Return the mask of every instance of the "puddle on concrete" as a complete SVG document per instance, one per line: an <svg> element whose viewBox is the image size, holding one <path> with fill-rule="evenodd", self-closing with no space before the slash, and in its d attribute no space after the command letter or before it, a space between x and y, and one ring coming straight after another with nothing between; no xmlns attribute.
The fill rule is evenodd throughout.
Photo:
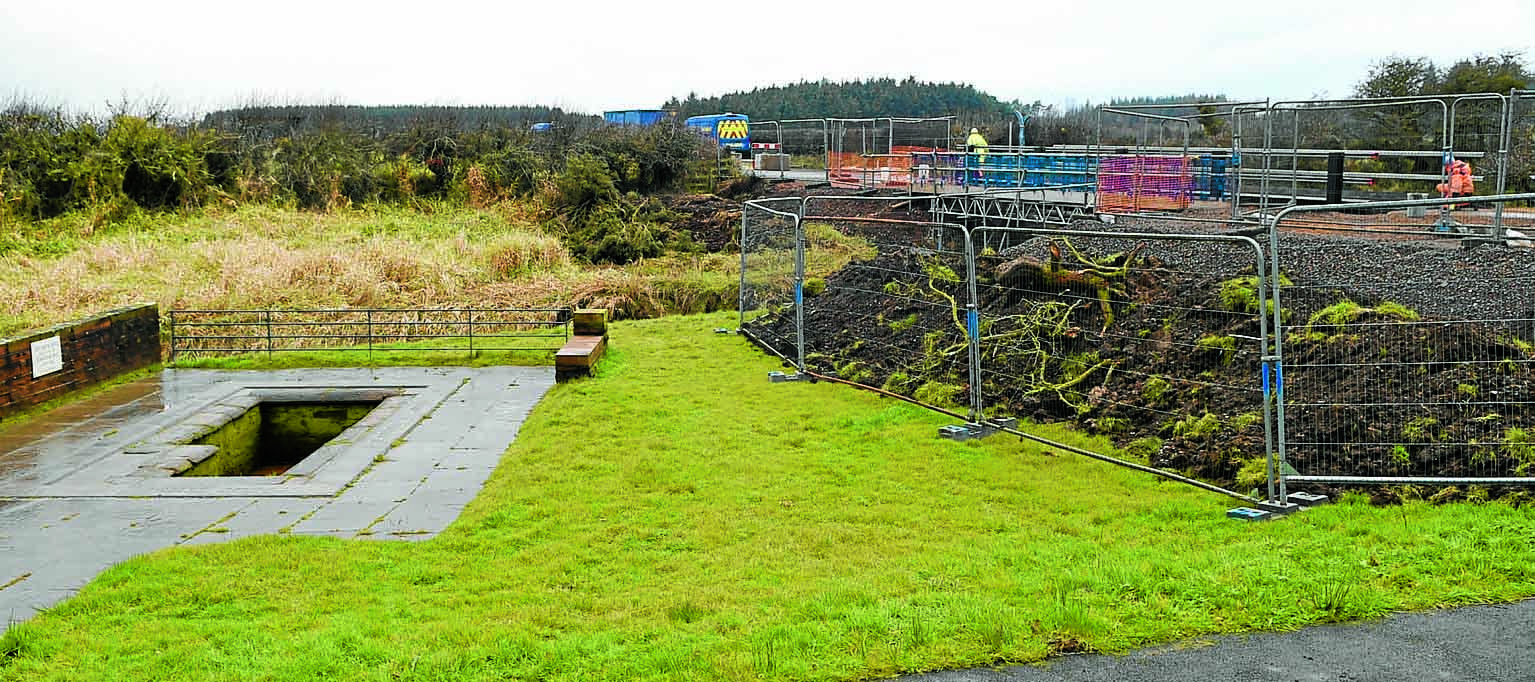
<svg viewBox="0 0 1535 682"><path fill-rule="evenodd" d="M381 401L343 402L260 402L237 417L205 435L189 442L193 445L211 445L217 448L214 453L176 476L188 477L211 476L276 476L284 473L368 415Z"/></svg>
<svg viewBox="0 0 1535 682"><path fill-rule="evenodd" d="M122 427L137 420L160 413L165 409L159 374L105 390L94 396L0 426L0 480L17 479L42 480L77 466L79 461L74 455L96 440L113 435Z"/></svg>

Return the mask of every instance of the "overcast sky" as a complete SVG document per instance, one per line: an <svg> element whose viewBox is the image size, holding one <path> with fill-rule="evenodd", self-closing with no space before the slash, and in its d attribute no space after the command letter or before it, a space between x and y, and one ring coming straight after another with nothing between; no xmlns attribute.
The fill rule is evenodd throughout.
<svg viewBox="0 0 1535 682"><path fill-rule="evenodd" d="M368 104L550 104L581 111L659 107L669 96L709 95L801 80L915 76L923 80L968 82L1004 100L1076 103L1128 96L1216 92L1243 99L1346 96L1372 62L1389 55L1429 57L1442 64L1466 56L1516 50L1535 60L1535 3L1528 0L1397 1L1235 0L1182 3L1139 0L966 2L667 2L658 0L522 2L269 0L258 2L163 0L0 0L0 94L92 112L122 100L164 100L180 113L198 113L251 101Z"/></svg>

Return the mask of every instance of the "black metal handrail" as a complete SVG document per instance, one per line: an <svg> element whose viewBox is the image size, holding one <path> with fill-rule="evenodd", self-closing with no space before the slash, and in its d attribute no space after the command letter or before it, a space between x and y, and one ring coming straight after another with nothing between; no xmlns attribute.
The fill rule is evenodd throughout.
<svg viewBox="0 0 1535 682"><path fill-rule="evenodd" d="M490 351L535 351L553 353L571 336L572 308L554 307L550 308L329 308L307 309L185 309L169 311L169 360L174 362L179 355L218 355L254 353L342 351L389 352L460 351L471 354ZM458 345L431 342L446 339L462 340Z"/></svg>

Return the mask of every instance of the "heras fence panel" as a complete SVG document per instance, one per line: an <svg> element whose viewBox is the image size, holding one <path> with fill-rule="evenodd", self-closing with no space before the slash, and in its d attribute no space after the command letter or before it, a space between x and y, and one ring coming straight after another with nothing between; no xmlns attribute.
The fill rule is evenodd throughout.
<svg viewBox="0 0 1535 682"><path fill-rule="evenodd" d="M1113 440L1133 461L1188 472L1253 497L1273 498L1264 373L1262 255L1257 243L1247 238L1213 234L1168 233L1167 228L1138 226L1123 234L1072 229L975 229L980 384L985 415L1076 423Z"/></svg>
<svg viewBox="0 0 1535 682"><path fill-rule="evenodd" d="M806 302L807 362L812 369L835 371L840 378L906 396L927 404L964 411L969 404L969 348L966 331L968 295L965 266L965 237L963 229L953 225L869 223L858 220L808 220L805 225L808 244L807 258L820 251L830 267L845 259L845 264L819 279L809 280L819 291Z"/></svg>
<svg viewBox="0 0 1535 682"><path fill-rule="evenodd" d="M1318 210L1282 215L1279 223L1281 332L1283 361L1282 446L1288 480L1318 483L1535 484L1535 252L1490 241L1492 202L1474 199L1471 208L1451 212L1453 227L1421 225L1401 211L1330 215Z"/></svg>
<svg viewBox="0 0 1535 682"><path fill-rule="evenodd" d="M1159 156L1136 155L1106 157L1099 162L1096 202L1099 211L1107 213L1128 213L1181 210L1189 206L1196 189L1189 158L1179 156Z"/></svg>
<svg viewBox="0 0 1535 682"><path fill-rule="evenodd" d="M802 358L799 319L804 256L799 228L800 199L752 200L743 205L741 244L739 311L739 329L764 349L797 367Z"/></svg>
<svg viewBox="0 0 1535 682"><path fill-rule="evenodd" d="M908 397L927 404L964 411L969 403L970 364L965 322L968 299L964 230L957 226L886 217L874 218L870 214L890 215L887 208L903 200L867 198L814 198L807 202L803 225L806 273L803 323L806 370ZM784 334L789 319L780 317L778 334Z"/></svg>
<svg viewBox="0 0 1535 682"><path fill-rule="evenodd" d="M1504 146L1508 149L1504 191L1511 193L1535 191L1535 91L1517 91L1512 94L1509 105L1510 111L1506 134L1507 139Z"/></svg>

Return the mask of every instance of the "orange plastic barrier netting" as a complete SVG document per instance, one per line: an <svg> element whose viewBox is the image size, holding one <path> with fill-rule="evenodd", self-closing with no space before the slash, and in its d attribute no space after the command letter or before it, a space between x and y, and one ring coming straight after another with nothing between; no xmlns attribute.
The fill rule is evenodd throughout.
<svg viewBox="0 0 1535 682"><path fill-rule="evenodd" d="M908 146L896 146L887 154L828 153L827 175L830 184L839 187L874 188L904 188L910 186L913 163L912 153L931 153L943 150L930 147Z"/></svg>
<svg viewBox="0 0 1535 682"><path fill-rule="evenodd" d="M1125 156L1104 158L1099 163L1096 200L1097 210L1111 212L1126 212L1180 210L1187 208L1196 189L1191 170L1191 159L1184 157Z"/></svg>

